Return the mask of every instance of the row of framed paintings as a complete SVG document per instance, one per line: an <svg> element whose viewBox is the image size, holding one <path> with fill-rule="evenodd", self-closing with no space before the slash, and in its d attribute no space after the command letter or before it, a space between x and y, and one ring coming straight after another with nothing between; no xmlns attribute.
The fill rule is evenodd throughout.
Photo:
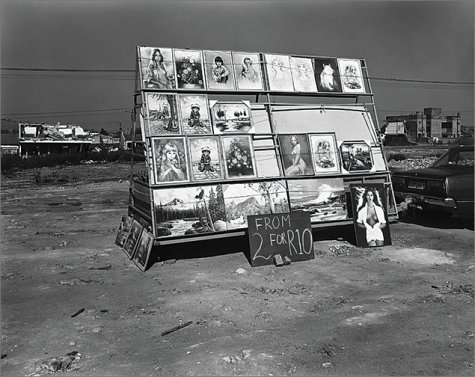
<svg viewBox="0 0 475 377"><path fill-rule="evenodd" d="M206 134L239 133L256 133L253 125L250 101L208 101L207 94L175 94L148 92L145 95L145 115L142 124L143 136L148 137L153 136L187 134L195 134L199 135Z"/></svg>
<svg viewBox="0 0 475 377"><path fill-rule="evenodd" d="M251 135L217 135L177 137L151 137L154 179L154 184L161 184L214 181L236 179L250 179L258 177L256 166L266 161L256 161L256 156ZM346 173L366 171L371 171L374 165L371 147L364 141L343 141L338 148L335 133L320 133L316 134L277 134L280 154L273 151L275 158L281 158L283 171L275 175L288 177Z"/></svg>
<svg viewBox="0 0 475 377"><path fill-rule="evenodd" d="M157 47L144 47L138 46L141 89L174 89L244 91L260 91L264 90L289 92L326 93L366 93L365 84L360 60L322 57L307 57L278 54L202 50L191 50Z"/></svg>
<svg viewBox="0 0 475 377"><path fill-rule="evenodd" d="M252 183L219 184L194 187L184 187L168 189L153 189L153 195L155 222L155 227L157 238L188 236L247 228L247 216L291 212L308 212L312 223L345 220L352 218L364 223L366 219L361 210L368 201L364 185L350 185L351 197L346 194L343 178L338 177ZM384 183L372 184L372 200L384 210L384 219L378 211L379 223L387 222L387 192ZM353 191L353 186L358 187ZM351 203L355 204L352 208Z"/></svg>

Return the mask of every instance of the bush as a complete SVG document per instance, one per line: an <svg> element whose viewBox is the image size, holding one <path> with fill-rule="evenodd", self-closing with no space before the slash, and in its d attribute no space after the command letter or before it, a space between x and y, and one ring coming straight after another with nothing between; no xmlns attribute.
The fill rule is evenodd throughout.
<svg viewBox="0 0 475 377"><path fill-rule="evenodd" d="M392 160L398 161L402 161L407 159L408 157L403 153L392 153L388 155L387 160L388 162Z"/></svg>

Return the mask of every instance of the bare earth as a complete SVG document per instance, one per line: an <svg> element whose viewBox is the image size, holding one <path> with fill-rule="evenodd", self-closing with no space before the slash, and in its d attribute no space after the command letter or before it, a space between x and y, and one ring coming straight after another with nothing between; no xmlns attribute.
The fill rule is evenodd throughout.
<svg viewBox="0 0 475 377"><path fill-rule="evenodd" d="M34 183L32 171L2 178L2 252L1 291L2 347L1 371L3 376L47 375L47 371L40 362L75 351L81 354L61 375L107 376L242 375L473 375L474 337L473 273L475 268L473 227L466 228L459 220L430 219L390 224L393 246L369 249L355 248L353 227L314 231L316 259L306 262L298 262L282 267L270 266L251 268L243 253L247 246L247 239L240 238L153 250L153 263L145 273L141 272L114 243L117 227L128 203L128 165L108 164L59 168L54 177L68 177L61 183L38 185ZM163 332L190 321L188 326L162 336ZM43 175L52 174L50 170L42 170Z"/></svg>

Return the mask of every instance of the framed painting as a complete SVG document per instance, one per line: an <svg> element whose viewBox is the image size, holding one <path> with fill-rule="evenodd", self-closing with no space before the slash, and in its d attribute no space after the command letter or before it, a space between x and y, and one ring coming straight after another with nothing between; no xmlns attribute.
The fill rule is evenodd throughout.
<svg viewBox="0 0 475 377"><path fill-rule="evenodd" d="M127 236L127 238L123 247L123 251L126 253L130 260L131 259L132 259L134 255L135 248L142 232L143 228L141 224L136 220L133 220L131 228Z"/></svg>
<svg viewBox="0 0 475 377"><path fill-rule="evenodd" d="M120 247L123 247L124 245L130 230L133 220L133 218L125 214L122 217L118 230L116 237L115 244Z"/></svg>
<svg viewBox="0 0 475 377"><path fill-rule="evenodd" d="M140 238L137 244L133 259L134 263L138 266L141 271L145 271L147 267L153 245L154 237L149 231L143 230Z"/></svg>
<svg viewBox="0 0 475 377"><path fill-rule="evenodd" d="M210 109L214 132L215 134L232 133L234 132L239 133L255 133L255 129L252 122L251 109L249 101L238 101L234 102L218 101L210 101Z"/></svg>
<svg viewBox="0 0 475 377"><path fill-rule="evenodd" d="M139 60L141 79L141 89L176 89L175 69L173 59L172 48L144 47L139 47Z"/></svg>
<svg viewBox="0 0 475 377"><path fill-rule="evenodd" d="M308 58L300 57L290 57L290 64L292 76L293 84L295 91L300 92L318 92L315 79L315 74L312 59Z"/></svg>
<svg viewBox="0 0 475 377"><path fill-rule="evenodd" d="M248 90L252 91L256 90L258 91L264 89L262 77L261 63L259 53L232 52L233 65L235 73L236 83L236 88L239 90Z"/></svg>
<svg viewBox="0 0 475 377"><path fill-rule="evenodd" d="M350 192L352 204L354 227L355 225L356 242L358 247L373 247L391 245L391 239L387 211L386 188L384 184L373 183L371 184L350 184Z"/></svg>
<svg viewBox="0 0 475 377"><path fill-rule="evenodd" d="M339 70L337 60L336 58L314 58L314 66L315 78L317 86L318 92L332 92L341 93L342 91Z"/></svg>
<svg viewBox="0 0 475 377"><path fill-rule="evenodd" d="M241 178L251 178L256 176L254 160L254 155L251 137L244 135L236 135L234 136L222 136L221 139L226 172L226 176L228 179Z"/></svg>
<svg viewBox="0 0 475 377"><path fill-rule="evenodd" d="M188 142L190 153L189 152L191 168L191 177L193 181L212 181L218 179L224 179L224 174L222 164L222 160L220 156L221 150L219 137L215 136L192 137L188 138Z"/></svg>
<svg viewBox="0 0 475 377"><path fill-rule="evenodd" d="M211 128L211 124L209 111L208 98L206 94L192 94L188 95L182 94L178 94L178 105L179 121L184 134L208 134L212 133Z"/></svg>
<svg viewBox="0 0 475 377"><path fill-rule="evenodd" d="M164 183L186 182L190 181L188 170L188 159L184 137L166 137L162 138L151 138L153 158L154 163L155 183L159 184Z"/></svg>
<svg viewBox="0 0 475 377"><path fill-rule="evenodd" d="M338 59L338 64L340 73L342 88L344 93L365 93L366 91L362 72L360 60L354 59Z"/></svg>
<svg viewBox="0 0 475 377"><path fill-rule="evenodd" d="M144 128L146 137L173 134L180 134L181 132L178 121L177 100L175 94L171 94L151 92L145 92L146 116L147 123Z"/></svg>
<svg viewBox="0 0 475 377"><path fill-rule="evenodd" d="M222 231L227 231L222 184L193 187L183 187L160 189L154 189L153 193L155 216L156 221L155 228L157 238L170 237L189 236Z"/></svg>
<svg viewBox="0 0 475 377"><path fill-rule="evenodd" d="M174 49L174 60L176 72L176 85L178 89L205 89L205 83L203 69L203 63L202 52L198 50L186 50Z"/></svg>
<svg viewBox="0 0 475 377"><path fill-rule="evenodd" d="M235 90L235 77L232 60L231 52L227 51L204 51L205 70L207 86L208 90Z"/></svg>
<svg viewBox="0 0 475 377"><path fill-rule="evenodd" d="M342 167L346 172L350 173L356 171L370 171L373 167L373 162L371 148L366 142L362 141L343 141L340 146L340 151L342 162Z"/></svg>
<svg viewBox="0 0 475 377"><path fill-rule="evenodd" d="M281 151L282 160L285 176L292 176L313 175L314 171L312 163L310 146L308 140L307 134L279 134L278 138Z"/></svg>
<svg viewBox="0 0 475 377"><path fill-rule="evenodd" d="M343 220L347 219L348 214L344 184L343 178L320 178L316 179L288 180L290 206L292 212L301 211L310 213L311 222L317 222Z"/></svg>
<svg viewBox="0 0 475 377"><path fill-rule="evenodd" d="M268 85L268 89L274 91L278 91L293 92L294 88L293 84L290 64L290 60L289 56L285 55L264 54L265 64L267 76Z"/></svg>
<svg viewBox="0 0 475 377"><path fill-rule="evenodd" d="M319 134L310 134L309 136L314 170L315 174L340 173L340 165L338 156L339 154L335 133L323 133Z"/></svg>
<svg viewBox="0 0 475 377"><path fill-rule="evenodd" d="M270 181L268 182L227 184L223 185L227 230L245 228L248 226L247 220L247 216L252 215L280 213L289 212L289 206L285 181Z"/></svg>

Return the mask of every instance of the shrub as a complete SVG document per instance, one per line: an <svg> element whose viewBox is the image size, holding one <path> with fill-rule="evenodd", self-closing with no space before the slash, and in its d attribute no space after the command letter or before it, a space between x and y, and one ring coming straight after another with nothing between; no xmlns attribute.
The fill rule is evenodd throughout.
<svg viewBox="0 0 475 377"><path fill-rule="evenodd" d="M392 160L398 161L402 161L407 159L408 157L403 153L390 153L387 158L387 160L388 162Z"/></svg>

